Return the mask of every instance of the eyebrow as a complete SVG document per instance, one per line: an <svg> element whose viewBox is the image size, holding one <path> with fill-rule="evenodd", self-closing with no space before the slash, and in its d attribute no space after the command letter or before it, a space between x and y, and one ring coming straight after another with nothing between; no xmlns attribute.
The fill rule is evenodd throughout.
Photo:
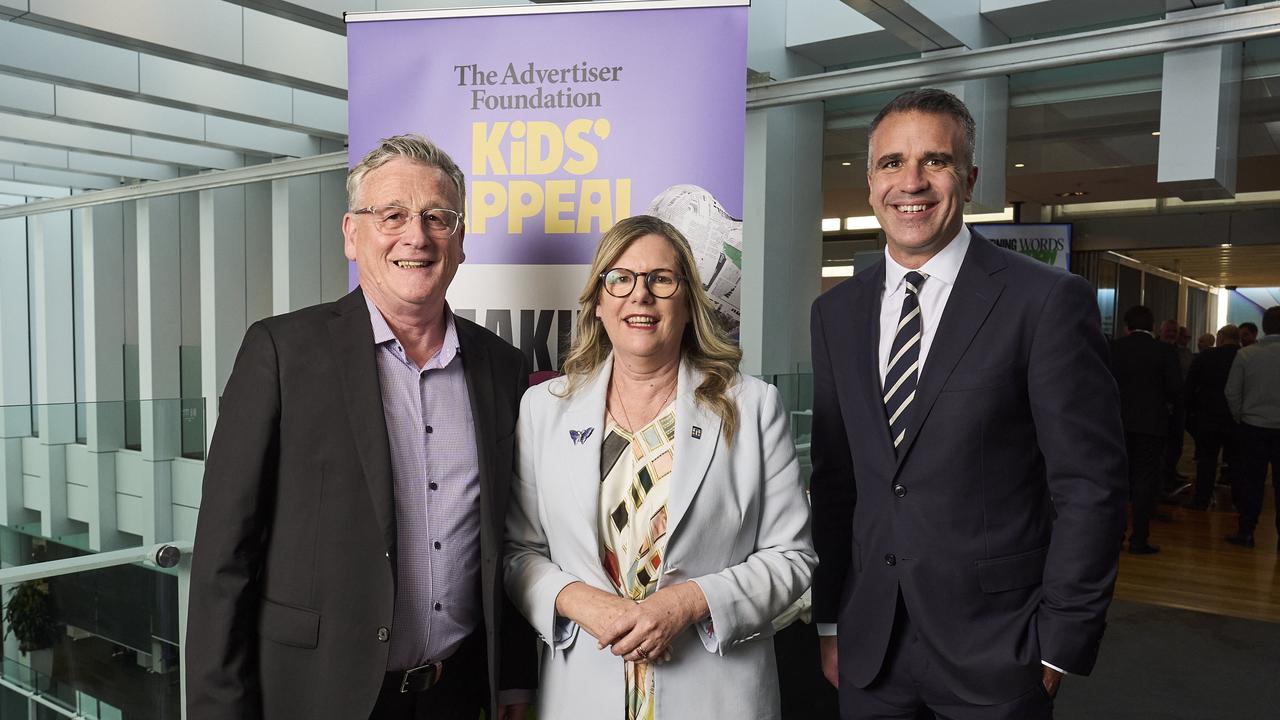
<svg viewBox="0 0 1280 720"><path fill-rule="evenodd" d="M954 164L955 160L953 155L949 153L941 151L928 151L923 154L922 161L940 161L947 164ZM902 153L889 153L879 157L876 163L876 167L881 167L888 162L903 161L904 157Z"/></svg>

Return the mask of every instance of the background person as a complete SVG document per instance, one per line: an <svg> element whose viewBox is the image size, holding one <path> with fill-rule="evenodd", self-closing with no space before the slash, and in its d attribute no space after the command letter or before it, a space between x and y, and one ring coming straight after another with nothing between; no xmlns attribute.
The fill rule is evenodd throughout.
<svg viewBox="0 0 1280 720"><path fill-rule="evenodd" d="M1240 472L1232 468L1233 496L1240 514L1238 532L1226 538L1229 543L1250 548L1254 547L1254 534L1262 508L1267 470L1270 465L1278 512L1280 508L1280 487L1274 487L1280 480L1280 306L1271 306L1263 314L1263 329L1265 336L1249 347L1241 347L1232 365L1225 390L1226 401L1237 424L1237 455L1241 462ZM1280 511L1276 517L1277 530L1280 534ZM1280 538L1276 547L1280 551Z"/></svg>
<svg viewBox="0 0 1280 720"><path fill-rule="evenodd" d="M816 560L810 540L809 513L786 415L776 388L737 372L742 351L725 339L696 274L693 256L679 231L659 219L642 215L618 222L601 240L583 293L577 335L562 378L531 388L522 402L518 435L518 477L508 524L507 588L515 602L545 640L538 714L550 718L777 718L779 701L771 622L806 589Z"/></svg>

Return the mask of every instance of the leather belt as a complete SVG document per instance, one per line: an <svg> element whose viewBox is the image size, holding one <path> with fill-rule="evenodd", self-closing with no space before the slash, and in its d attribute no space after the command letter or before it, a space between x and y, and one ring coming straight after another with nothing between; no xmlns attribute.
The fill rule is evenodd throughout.
<svg viewBox="0 0 1280 720"><path fill-rule="evenodd" d="M421 692L429 689L440 681L443 671L443 662L435 662L422 665L408 670L387 672L384 679L383 689L396 691L400 693Z"/></svg>

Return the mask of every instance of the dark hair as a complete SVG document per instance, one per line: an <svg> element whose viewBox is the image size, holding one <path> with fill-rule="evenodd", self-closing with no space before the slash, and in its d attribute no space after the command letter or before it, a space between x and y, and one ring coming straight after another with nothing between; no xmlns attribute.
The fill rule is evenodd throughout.
<svg viewBox="0 0 1280 720"><path fill-rule="evenodd" d="M1264 333L1268 335L1280 334L1280 306L1273 306L1264 311L1262 322Z"/></svg>
<svg viewBox="0 0 1280 720"><path fill-rule="evenodd" d="M1130 331L1143 330L1148 332L1152 331L1154 323L1154 315L1151 309L1142 305L1137 305L1130 308L1124 313L1123 320L1125 325Z"/></svg>
<svg viewBox="0 0 1280 720"><path fill-rule="evenodd" d="M1243 322L1238 325L1240 330L1248 330L1256 336L1258 333L1258 327L1255 323L1251 322Z"/></svg>
<svg viewBox="0 0 1280 720"><path fill-rule="evenodd" d="M962 149L962 157L958 159L966 169L973 167L976 142L976 125L972 116L962 101L951 93L941 89L931 88L924 88L901 93L881 109L870 124L868 132L868 145L882 120L890 114L915 112L948 116L956 120L962 130L964 141ZM869 170L872 160L869 156L868 163Z"/></svg>

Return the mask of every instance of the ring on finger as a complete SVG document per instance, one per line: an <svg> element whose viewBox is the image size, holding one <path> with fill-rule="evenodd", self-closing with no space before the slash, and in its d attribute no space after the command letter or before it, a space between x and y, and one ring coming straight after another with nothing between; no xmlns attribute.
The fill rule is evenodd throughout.
<svg viewBox="0 0 1280 720"><path fill-rule="evenodd" d="M643 660L648 658L648 651L642 647L636 649L636 655Z"/></svg>

